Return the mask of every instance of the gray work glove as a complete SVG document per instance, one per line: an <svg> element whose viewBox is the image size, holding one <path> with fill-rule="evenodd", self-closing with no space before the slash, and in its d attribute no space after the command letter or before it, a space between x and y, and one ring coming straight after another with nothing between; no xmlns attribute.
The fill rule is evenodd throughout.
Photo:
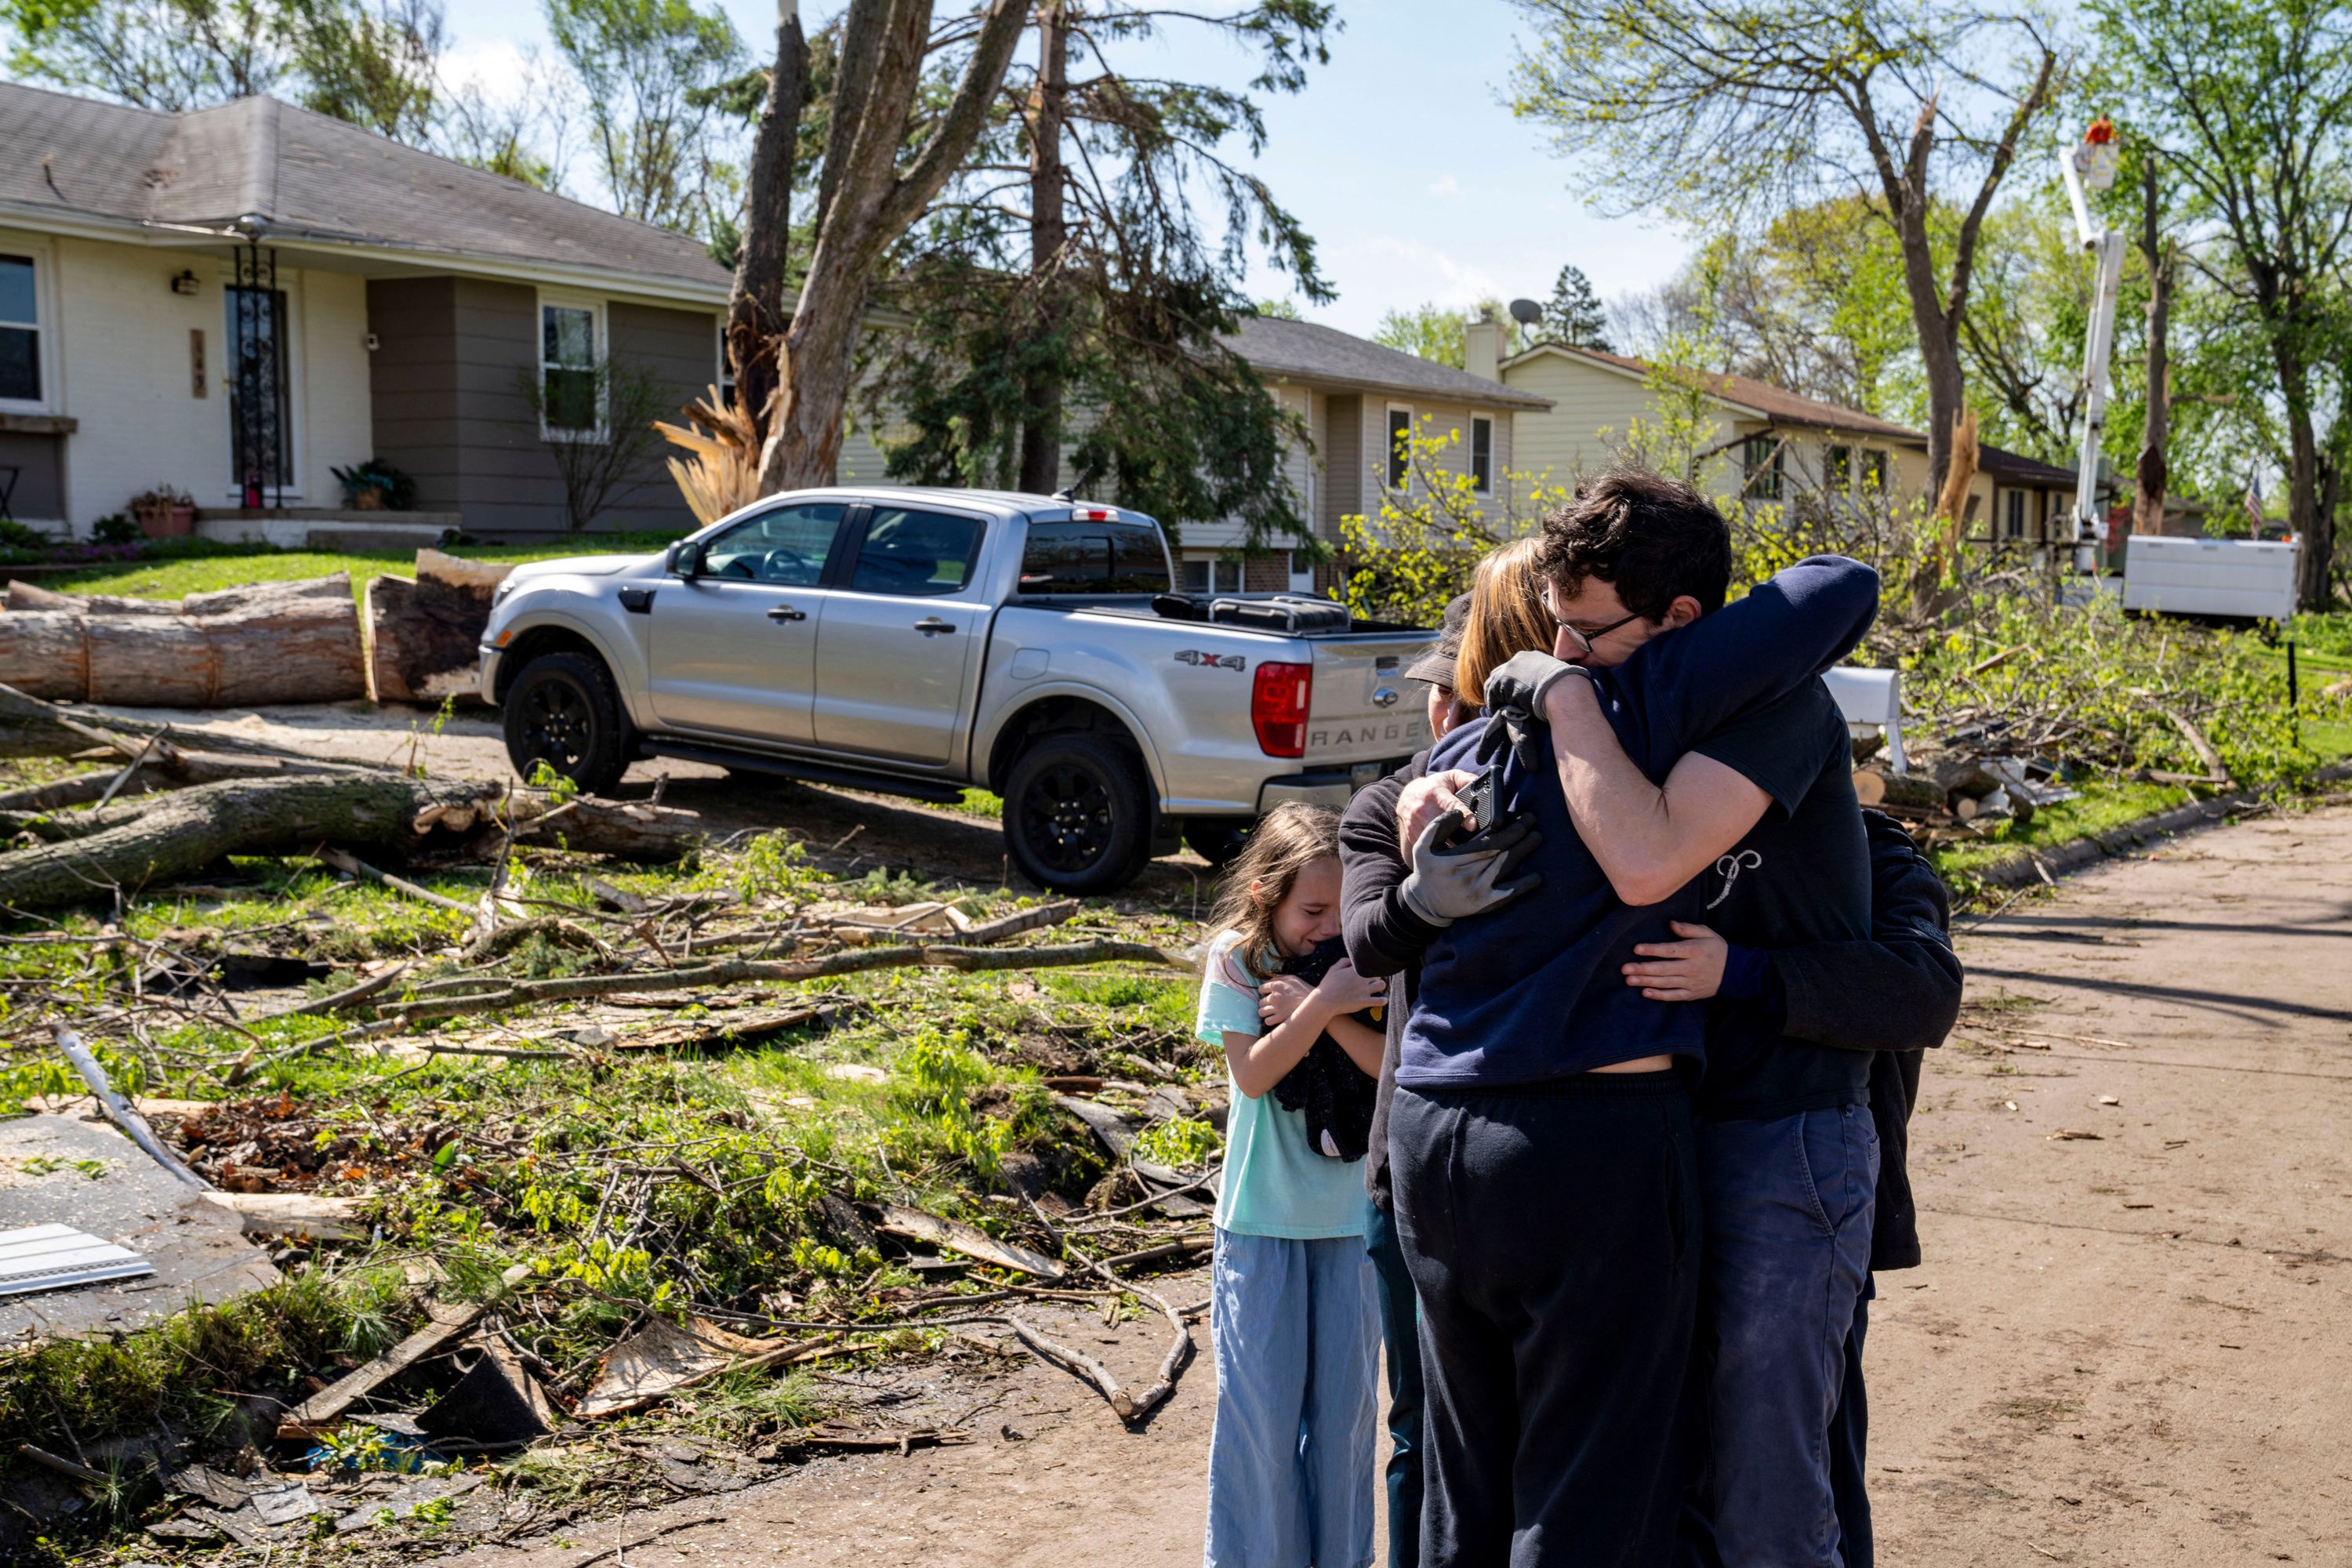
<svg viewBox="0 0 2352 1568"><path fill-rule="evenodd" d="M1488 723L1476 752L1481 764L1490 760L1507 742L1527 768L1535 772L1544 771L1550 760L1548 749L1536 733L1545 721L1547 694L1559 680L1571 677L1590 679L1583 668L1559 659L1547 653L1531 650L1517 654L1488 675L1483 695Z"/></svg>
<svg viewBox="0 0 2352 1568"><path fill-rule="evenodd" d="M1459 810L1446 812L1424 828L1412 848L1411 870L1399 889L1406 908L1427 923L1440 927L1503 907L1540 885L1540 875L1533 873L1508 882L1502 881L1542 844L1531 818L1521 817L1496 827L1486 826L1460 844L1448 846L1445 841L1464 825L1465 814Z"/></svg>

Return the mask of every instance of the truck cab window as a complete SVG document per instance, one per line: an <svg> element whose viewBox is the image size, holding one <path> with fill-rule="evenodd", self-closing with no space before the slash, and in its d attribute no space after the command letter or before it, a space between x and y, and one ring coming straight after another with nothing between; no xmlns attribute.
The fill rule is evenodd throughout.
<svg viewBox="0 0 2352 1568"><path fill-rule="evenodd" d="M1085 594L1156 594L1169 592L1172 584L1160 536L1154 528L1131 523L1067 521L1030 522L1018 589L1024 595Z"/></svg>
<svg viewBox="0 0 2352 1568"><path fill-rule="evenodd" d="M982 523L975 519L897 508L877 507L867 524L849 587L856 592L906 596L933 596L954 594L965 586L982 531Z"/></svg>
<svg viewBox="0 0 2352 1568"><path fill-rule="evenodd" d="M706 575L747 580L790 587L813 588L819 584L833 541L848 508L840 503L806 503L776 509L746 520L706 544L702 569Z"/></svg>

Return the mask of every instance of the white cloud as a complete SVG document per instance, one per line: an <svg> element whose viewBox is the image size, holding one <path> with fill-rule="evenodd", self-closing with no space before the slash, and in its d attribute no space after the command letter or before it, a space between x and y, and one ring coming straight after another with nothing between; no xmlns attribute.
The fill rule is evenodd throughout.
<svg viewBox="0 0 2352 1568"><path fill-rule="evenodd" d="M1427 186L1428 195L1443 198L1454 198L1461 196L1464 193L1454 175L1449 173L1442 178Z"/></svg>

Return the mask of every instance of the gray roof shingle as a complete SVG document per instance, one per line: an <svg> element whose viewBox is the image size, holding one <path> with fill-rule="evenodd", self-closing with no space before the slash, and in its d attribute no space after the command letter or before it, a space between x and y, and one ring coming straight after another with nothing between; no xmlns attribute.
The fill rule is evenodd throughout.
<svg viewBox="0 0 2352 1568"><path fill-rule="evenodd" d="M1263 375L1291 375L1338 382L1380 390L1444 397L1456 401L1539 410L1550 407L1552 401L1319 324L1275 317L1244 317L1239 331L1222 339Z"/></svg>
<svg viewBox="0 0 2352 1568"><path fill-rule="evenodd" d="M217 230L247 216L258 216L279 237L442 256L588 268L691 286L698 293L727 288L730 277L693 239L402 144L352 125L259 96L177 115L0 83L0 212L12 209Z"/></svg>

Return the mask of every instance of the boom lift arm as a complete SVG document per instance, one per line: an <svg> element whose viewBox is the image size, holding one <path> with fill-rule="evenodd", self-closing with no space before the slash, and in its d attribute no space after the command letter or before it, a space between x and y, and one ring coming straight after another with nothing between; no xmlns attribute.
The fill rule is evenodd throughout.
<svg viewBox="0 0 2352 1568"><path fill-rule="evenodd" d="M2093 122L2081 143L2058 154L2061 172L2069 198L2080 244L2095 258L2096 276L2087 328L2084 374L2085 420L2078 463L2077 489L2070 531L2075 571L2088 574L2095 569L2095 545L2107 536L2106 523L2098 503L2098 479L2108 399L2109 367L2126 237L2097 223L2090 210L2085 191L2106 191L2115 182L2118 158L2112 123L2103 116Z"/></svg>

